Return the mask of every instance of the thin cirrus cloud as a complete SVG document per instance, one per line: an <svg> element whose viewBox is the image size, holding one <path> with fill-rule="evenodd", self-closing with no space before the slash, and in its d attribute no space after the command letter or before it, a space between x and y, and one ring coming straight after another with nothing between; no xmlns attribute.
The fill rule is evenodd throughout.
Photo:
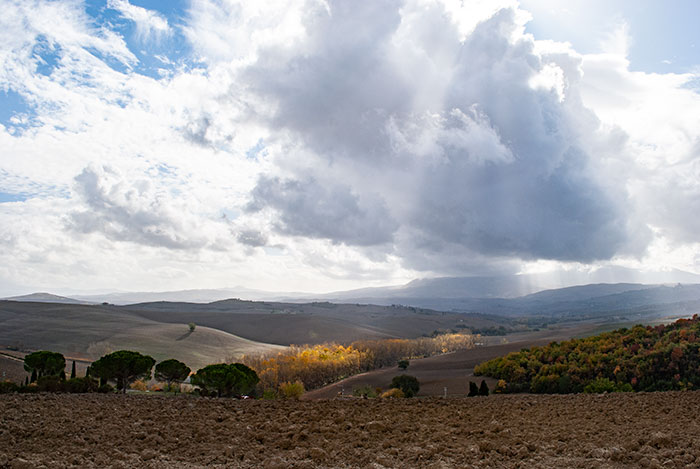
<svg viewBox="0 0 700 469"><path fill-rule="evenodd" d="M653 74L630 70L624 38L636 29L620 30L621 40L597 53L579 54L573 46L527 34L528 14L513 1L465 3L446 0L241 2L230 0L192 0L186 10L157 11L125 0L66 2L7 1L0 23L0 86L8 106L0 128L0 201L0 237L13 242L0 249L0 277L24 283L37 279L43 284L65 284L72 272L86 272L91 281L166 288L242 284L259 288L336 289L368 282L385 283L422 275L459 275L521 270L527 263L544 261L591 266L607 263L649 263L698 270L700 263L686 253L700 251L695 234L699 194L700 104L694 74ZM107 248L114 253L109 279L90 263ZM56 252L69 253L82 267L73 269ZM51 239L51 251L30 248ZM25 229L47 219L41 230ZM118 262L138 252L138 261Z"/></svg>
<svg viewBox="0 0 700 469"><path fill-rule="evenodd" d="M166 18L162 15L152 10L133 5L127 0L107 0L107 7L116 10L125 18L133 21L136 26L137 34L141 41L154 40L158 40L165 36L171 36L172 30Z"/></svg>

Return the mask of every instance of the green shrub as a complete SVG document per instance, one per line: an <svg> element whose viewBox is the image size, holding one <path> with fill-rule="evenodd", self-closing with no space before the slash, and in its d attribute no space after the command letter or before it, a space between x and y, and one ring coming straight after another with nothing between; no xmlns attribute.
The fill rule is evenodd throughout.
<svg viewBox="0 0 700 469"><path fill-rule="evenodd" d="M220 364L209 365L199 370L191 378L191 384L199 387L210 395L214 395L214 393L219 397L232 397L236 396L249 395L254 392L259 379L255 371L241 363L227 364Z"/></svg>
<svg viewBox="0 0 700 469"><path fill-rule="evenodd" d="M628 383L616 383L607 378L598 378L591 382L584 387L584 393L622 392L632 392L633 390L632 386Z"/></svg>
<svg viewBox="0 0 700 469"><path fill-rule="evenodd" d="M266 400L272 400L277 398L277 392L273 390L269 389L265 390L264 390L262 394L262 398Z"/></svg>
<svg viewBox="0 0 700 469"><path fill-rule="evenodd" d="M19 386L12 382L8 381L2 381L4 382L0 382L0 394L11 393L18 392L19 388Z"/></svg>
<svg viewBox="0 0 700 469"><path fill-rule="evenodd" d="M64 389L63 386L64 381L57 376L43 376L37 379L37 387L39 392L53 392L51 393L63 392Z"/></svg>
<svg viewBox="0 0 700 469"><path fill-rule="evenodd" d="M89 377L84 377L80 378L73 378L66 381L63 384L64 391L70 393L83 393L96 392L98 389L98 383L93 379Z"/></svg>
<svg viewBox="0 0 700 469"><path fill-rule="evenodd" d="M409 361L405 359L403 359L398 361L398 368L402 370L405 370L409 365Z"/></svg>
<svg viewBox="0 0 700 469"><path fill-rule="evenodd" d="M353 390L353 396L365 398L375 398L378 394L376 390L370 386L366 385Z"/></svg>
<svg viewBox="0 0 700 469"><path fill-rule="evenodd" d="M584 387L584 393L594 393L615 392L616 388L616 384L608 378L598 378L591 382Z"/></svg>
<svg viewBox="0 0 700 469"><path fill-rule="evenodd" d="M280 394L286 399L299 399L303 395L305 391L303 383L298 380L294 382L285 382L280 385Z"/></svg>
<svg viewBox="0 0 700 469"><path fill-rule="evenodd" d="M420 387L419 382L414 376L406 375L401 375L393 378L391 382L391 387L400 389L406 397L411 397L415 396L418 392Z"/></svg>
<svg viewBox="0 0 700 469"><path fill-rule="evenodd" d="M113 393L115 388L110 385L105 383L105 384L100 385L97 390L98 393Z"/></svg>

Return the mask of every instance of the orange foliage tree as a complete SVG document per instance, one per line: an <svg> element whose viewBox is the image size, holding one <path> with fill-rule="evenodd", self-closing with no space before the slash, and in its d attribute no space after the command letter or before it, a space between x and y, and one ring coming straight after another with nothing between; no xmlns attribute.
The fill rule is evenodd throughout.
<svg viewBox="0 0 700 469"><path fill-rule="evenodd" d="M357 341L347 345L332 343L299 346L293 345L287 350L273 354L244 356L242 362L256 371L260 379L260 387L264 390L272 390L277 391L281 383L300 381L307 390L315 389L339 380L351 375L385 366L393 366L401 359L419 358L457 350L470 348L474 346L473 336L465 334L446 334L431 338L372 340Z"/></svg>

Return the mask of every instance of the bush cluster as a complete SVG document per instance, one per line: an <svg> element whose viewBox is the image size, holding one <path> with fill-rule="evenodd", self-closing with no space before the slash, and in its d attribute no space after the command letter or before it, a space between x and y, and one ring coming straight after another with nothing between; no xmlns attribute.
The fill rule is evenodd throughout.
<svg viewBox="0 0 700 469"><path fill-rule="evenodd" d="M419 382L414 376L404 375L394 377L391 382L391 387L394 388L400 389L405 397L409 398L415 396L418 392L420 387Z"/></svg>
<svg viewBox="0 0 700 469"><path fill-rule="evenodd" d="M289 399L295 399L297 400L304 394L305 390L304 386L302 382L298 380L294 382L285 382L280 385L280 394L282 398Z"/></svg>
<svg viewBox="0 0 700 469"><path fill-rule="evenodd" d="M87 377L67 379L69 380L62 379L58 376L43 376L34 383L21 386L8 381L0 382L0 394L5 393L12 393L16 392L21 393L47 392L58 393L82 393L97 392L99 387L98 382L91 378Z"/></svg>
<svg viewBox="0 0 700 469"><path fill-rule="evenodd" d="M475 374L489 376L499 379L499 391L508 392L561 393L581 392L656 391L697 389L700 384L700 320L696 314L692 319L680 319L670 325L646 326L638 325L629 329L624 328L590 337L525 349L482 363L475 368Z"/></svg>

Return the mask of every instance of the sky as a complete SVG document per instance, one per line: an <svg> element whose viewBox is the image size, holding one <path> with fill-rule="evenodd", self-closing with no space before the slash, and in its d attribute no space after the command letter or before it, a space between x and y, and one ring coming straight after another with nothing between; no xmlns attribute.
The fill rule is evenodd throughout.
<svg viewBox="0 0 700 469"><path fill-rule="evenodd" d="M0 0L0 257L0 296L33 292L153 291L241 286L263 290L321 292L404 283L414 278L582 271L621 267L643 271L700 271L700 34L694 23L700 14L697 1L393 0L290 0L278 1L192 0L158 1Z"/></svg>

